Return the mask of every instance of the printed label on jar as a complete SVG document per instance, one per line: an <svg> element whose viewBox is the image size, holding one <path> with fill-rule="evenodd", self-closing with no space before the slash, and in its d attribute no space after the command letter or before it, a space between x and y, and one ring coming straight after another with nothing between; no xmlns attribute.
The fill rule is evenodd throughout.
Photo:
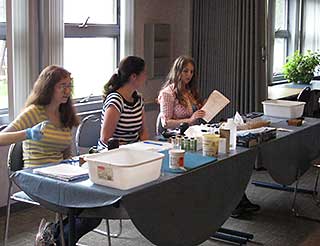
<svg viewBox="0 0 320 246"><path fill-rule="evenodd" d="M174 149L169 151L169 168L173 169L177 169L184 166L184 155L185 151L183 150L178 150Z"/></svg>

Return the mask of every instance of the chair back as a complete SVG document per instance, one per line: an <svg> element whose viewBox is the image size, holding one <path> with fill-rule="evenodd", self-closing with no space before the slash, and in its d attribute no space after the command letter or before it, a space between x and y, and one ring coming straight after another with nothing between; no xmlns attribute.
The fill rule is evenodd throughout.
<svg viewBox="0 0 320 246"><path fill-rule="evenodd" d="M308 112L311 107L310 103L311 97L311 87L308 86L306 87L301 91L297 97L297 101L304 102L306 103L304 109L303 116L309 116L308 113ZM312 118L312 115L311 116Z"/></svg>
<svg viewBox="0 0 320 246"><path fill-rule="evenodd" d="M7 126L6 123L5 125L1 125L0 127L0 131L4 130Z"/></svg>
<svg viewBox="0 0 320 246"><path fill-rule="evenodd" d="M162 135L162 134L166 129L162 126L161 119L161 114L160 111L157 117L156 124L156 135L158 136Z"/></svg>
<svg viewBox="0 0 320 246"><path fill-rule="evenodd" d="M93 146L96 146L100 137L101 123L100 117L96 115L89 115L83 119L77 129L75 143L76 141L76 151L78 156L80 153L80 148L89 148Z"/></svg>
<svg viewBox="0 0 320 246"><path fill-rule="evenodd" d="M7 164L9 172L13 172L21 170L24 168L23 153L23 151L22 142L19 142L11 144L8 153Z"/></svg>
<svg viewBox="0 0 320 246"><path fill-rule="evenodd" d="M305 102L308 103L310 99L311 93L311 87L308 86L306 87L301 91L297 97L297 101Z"/></svg>

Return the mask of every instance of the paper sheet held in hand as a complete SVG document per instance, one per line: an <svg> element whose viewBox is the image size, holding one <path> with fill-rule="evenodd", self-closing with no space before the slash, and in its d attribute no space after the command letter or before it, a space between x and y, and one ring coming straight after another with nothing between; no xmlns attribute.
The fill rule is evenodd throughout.
<svg viewBox="0 0 320 246"><path fill-rule="evenodd" d="M206 114L205 115L203 118L206 122L210 122L213 118L215 116L231 101L223 95L223 94L216 90L214 90L210 95L207 101L203 107L202 106L201 110L204 110Z"/></svg>

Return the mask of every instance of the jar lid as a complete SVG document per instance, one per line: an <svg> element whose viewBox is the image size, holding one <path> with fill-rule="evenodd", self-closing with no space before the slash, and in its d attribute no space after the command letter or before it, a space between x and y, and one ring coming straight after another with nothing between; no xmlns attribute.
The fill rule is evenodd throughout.
<svg viewBox="0 0 320 246"><path fill-rule="evenodd" d="M185 152L185 150L179 149L171 149L169 152L169 154L184 154Z"/></svg>

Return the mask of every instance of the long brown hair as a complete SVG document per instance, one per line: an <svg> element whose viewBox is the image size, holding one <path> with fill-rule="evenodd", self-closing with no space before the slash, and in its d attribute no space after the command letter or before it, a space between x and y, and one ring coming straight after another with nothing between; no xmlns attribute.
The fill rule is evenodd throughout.
<svg viewBox="0 0 320 246"><path fill-rule="evenodd" d="M181 75L183 70L189 63L193 65L194 69L194 71L193 76L191 80L186 86L186 89L190 91L197 103L197 104L201 104L201 100L197 89L197 79L196 68L194 60L190 57L186 56L179 56L174 62L169 73L167 77L167 80L163 87L164 88L172 84L174 85L174 91L178 100L181 105L187 106L187 102L182 93L182 89L185 85L183 85L183 83L181 79Z"/></svg>
<svg viewBox="0 0 320 246"><path fill-rule="evenodd" d="M145 67L145 63L143 59L139 57L135 56L128 56L121 60L121 61L117 70L111 77L108 82L104 85L103 96L103 100L105 100L108 94L114 92L129 82L130 76L133 74L139 75L140 73L144 71ZM135 91L135 93L133 97L137 96Z"/></svg>
<svg viewBox="0 0 320 246"><path fill-rule="evenodd" d="M32 105L36 105L43 106L49 105L53 97L55 85L60 81L65 78L71 78L71 73L65 69L61 67L55 65L51 65L44 68L35 82L31 93L28 98L26 102L25 107ZM64 127L68 127L71 128L79 124L79 120L75 112L75 109L73 105L71 95L66 103L60 104L59 109L60 115L60 119Z"/></svg>

